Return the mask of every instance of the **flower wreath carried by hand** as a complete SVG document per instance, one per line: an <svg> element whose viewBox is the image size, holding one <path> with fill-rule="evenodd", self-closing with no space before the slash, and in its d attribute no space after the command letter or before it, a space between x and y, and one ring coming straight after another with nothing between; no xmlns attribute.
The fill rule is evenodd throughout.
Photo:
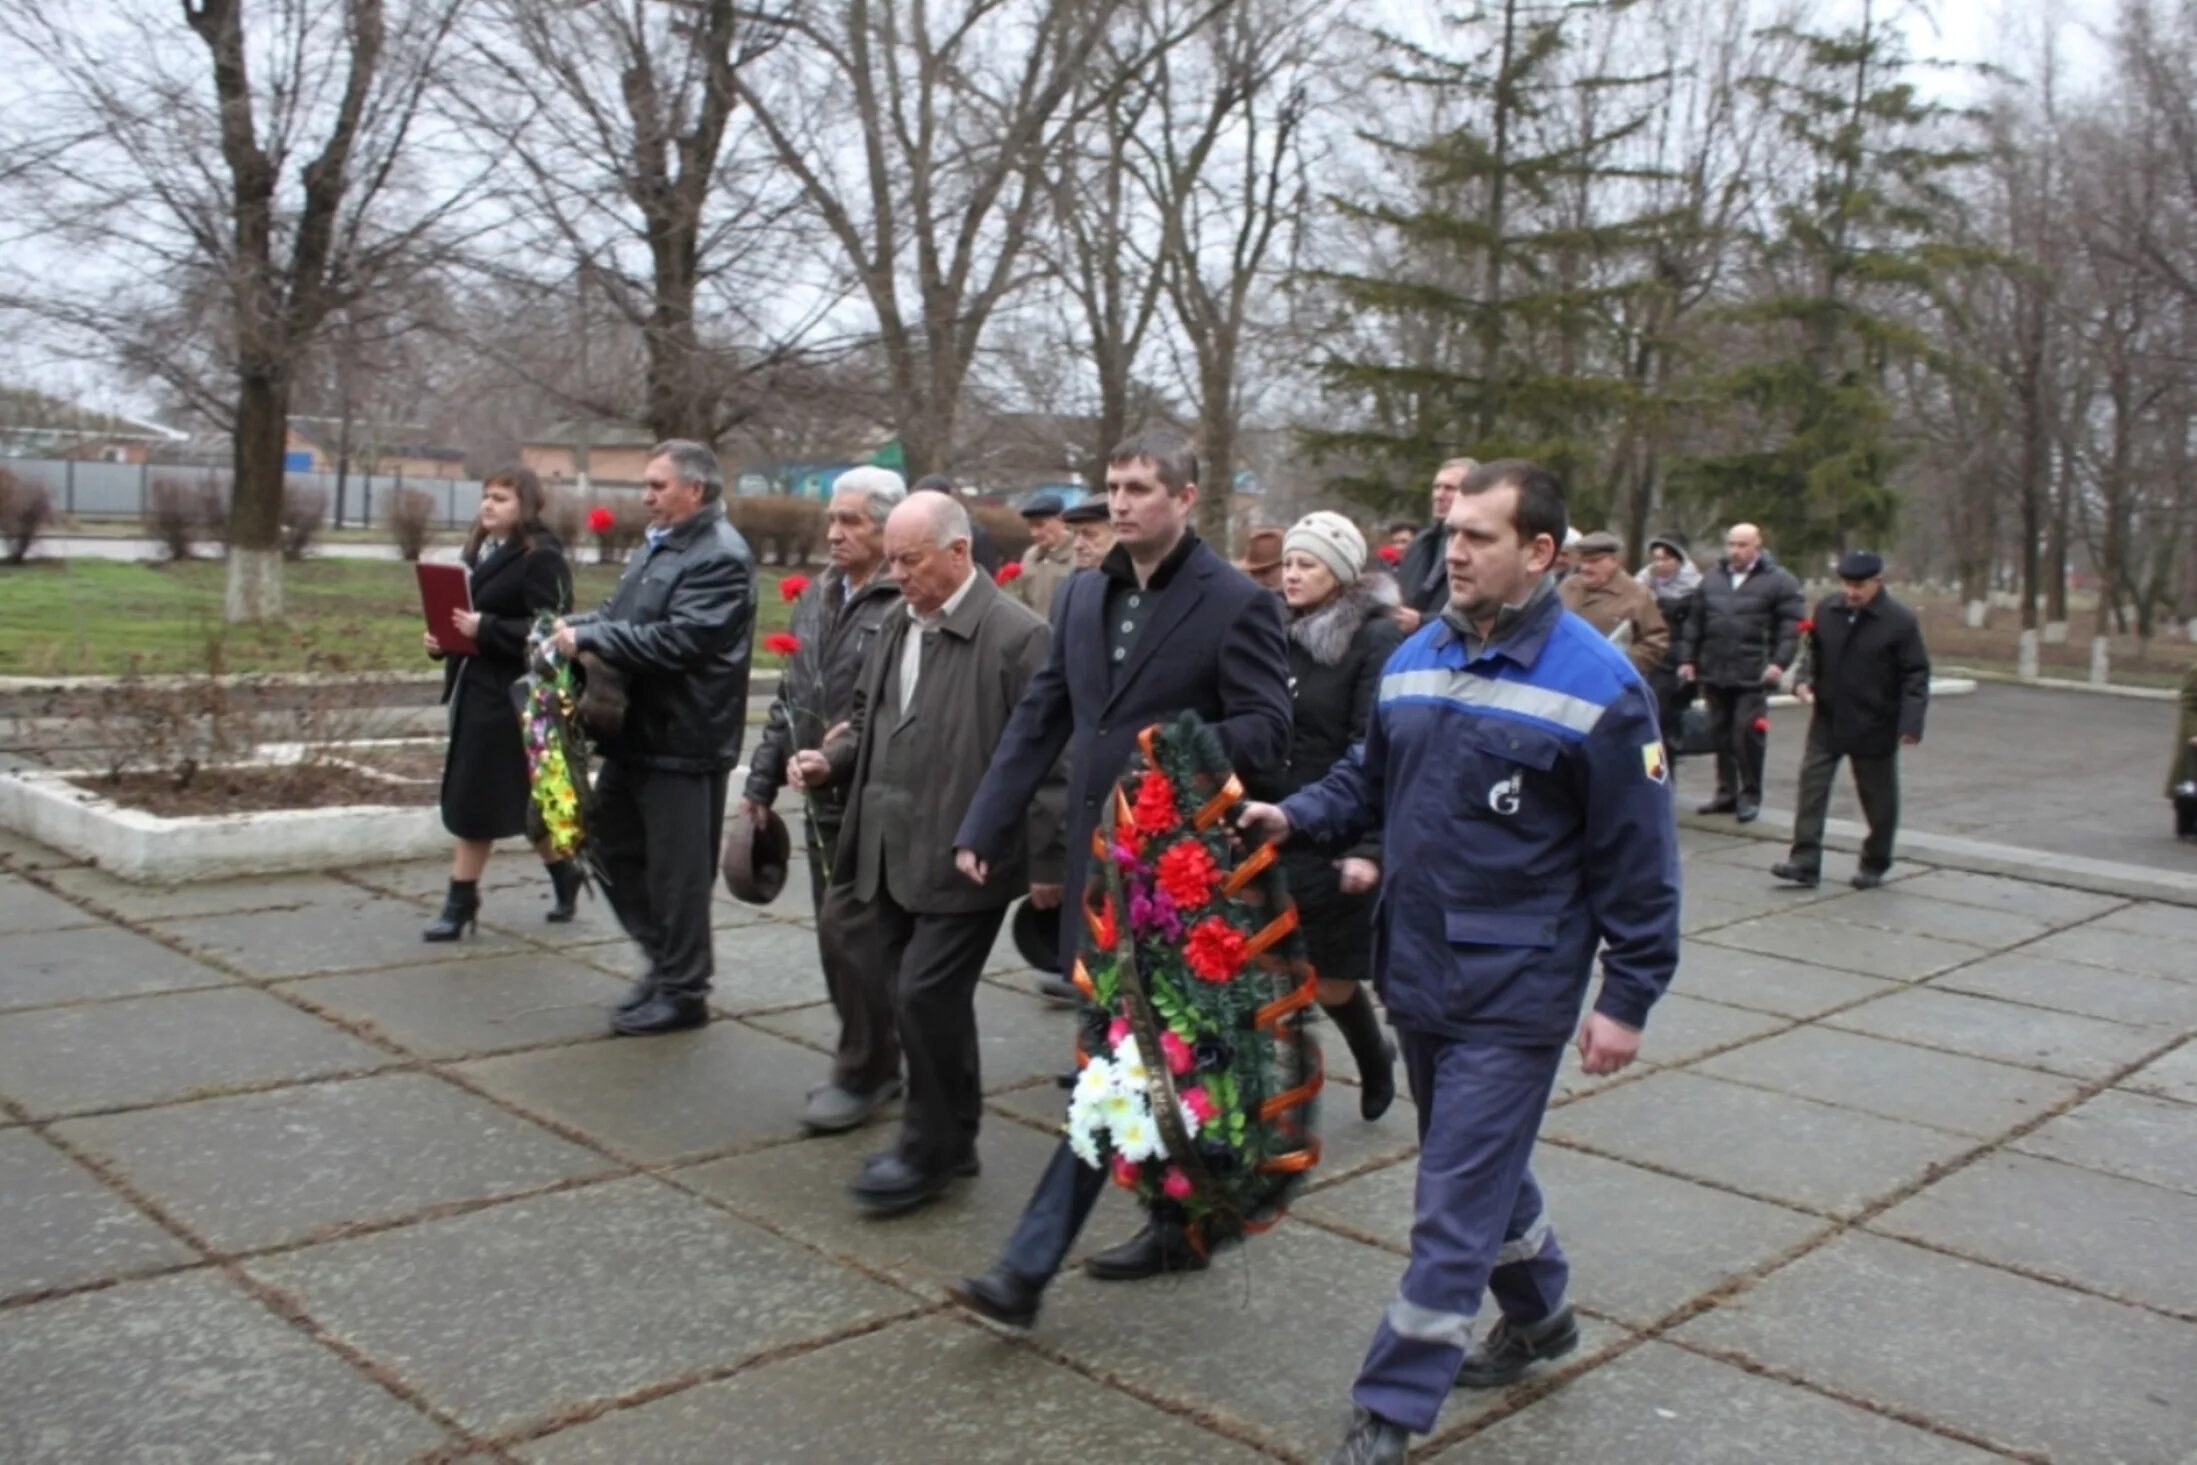
<svg viewBox="0 0 2197 1465"><path fill-rule="evenodd" d="M572 662L558 655L549 645L555 618L545 615L538 617L527 642L527 672L513 688L526 756L530 791L525 834L554 859L579 858L582 870L596 881L602 879L588 851L586 826L591 797L589 743L577 714L581 690Z"/></svg>
<svg viewBox="0 0 2197 1465"><path fill-rule="evenodd" d="M1153 1205L1171 1202L1187 1216L1189 1243L1199 1251L1275 1224L1318 1155L1314 1099L1324 1082L1318 1049L1303 1020L1316 995L1315 979L1273 847L1239 851L1226 820L1244 796L1212 730L1191 713L1145 730L1095 840L1074 980L1087 999L1078 1051L1082 1069L1070 1103L1068 1138L1075 1155Z"/></svg>

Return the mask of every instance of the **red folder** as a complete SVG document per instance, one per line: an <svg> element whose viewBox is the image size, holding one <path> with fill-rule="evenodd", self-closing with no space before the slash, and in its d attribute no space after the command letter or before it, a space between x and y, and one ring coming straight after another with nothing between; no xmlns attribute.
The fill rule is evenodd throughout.
<svg viewBox="0 0 2197 1465"><path fill-rule="evenodd" d="M462 564L417 562L415 566L427 630L433 635L446 653L461 655L476 655L479 649L473 639L460 633L452 623L453 612L472 610L469 570Z"/></svg>

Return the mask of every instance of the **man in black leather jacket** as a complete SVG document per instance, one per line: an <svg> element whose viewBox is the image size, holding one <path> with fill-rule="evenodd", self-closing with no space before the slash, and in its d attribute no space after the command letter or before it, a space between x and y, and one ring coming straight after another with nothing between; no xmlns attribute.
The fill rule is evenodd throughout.
<svg viewBox="0 0 2197 1465"><path fill-rule="evenodd" d="M714 966L710 913L730 770L738 761L744 728L755 603L752 558L746 542L725 518L722 468L710 448L678 439L657 446L644 469L644 499L653 521L604 608L558 623L554 645L567 656L589 650L627 677L629 704L621 731L605 740L593 797L591 839L614 914L650 960L649 970L619 1008L612 1027L620 1034L647 1035L702 1025Z"/></svg>

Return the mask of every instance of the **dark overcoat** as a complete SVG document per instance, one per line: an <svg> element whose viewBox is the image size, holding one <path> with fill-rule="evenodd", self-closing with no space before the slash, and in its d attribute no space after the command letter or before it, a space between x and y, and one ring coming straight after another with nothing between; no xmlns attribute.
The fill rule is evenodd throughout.
<svg viewBox="0 0 2197 1465"><path fill-rule="evenodd" d="M1289 734L1288 653L1280 597L1252 582L1201 541L1186 556L1127 659L1114 669L1104 617L1111 577L1102 571L1075 574L1068 582L1053 624L1048 660L1024 693L954 843L991 862L1005 854L1029 805L1065 748L1069 759L1064 885L1071 912L1082 895L1092 833L1100 821L1102 802L1123 772L1145 727L1191 710L1213 726L1234 769L1255 793L1283 759ZM1063 971L1071 966L1082 922L1062 921Z"/></svg>
<svg viewBox="0 0 2197 1465"><path fill-rule="evenodd" d="M1929 692L1930 666L1916 616L1882 589L1860 612L1850 612L1842 596L1827 597L1817 606L1809 639L1811 656L1802 678L1816 693L1810 737L1831 752L1849 756L1880 757L1896 753L1902 736L1922 736Z"/></svg>
<svg viewBox="0 0 2197 1465"><path fill-rule="evenodd" d="M460 839L492 840L523 834L529 787L517 708L512 699L513 684L525 673L526 639L538 614L562 615L570 608L573 578L558 539L538 528L531 551L513 540L485 553L471 571L471 603L482 619L475 639L479 654L445 656L443 701L450 706L450 741L442 780L441 807L445 828Z"/></svg>

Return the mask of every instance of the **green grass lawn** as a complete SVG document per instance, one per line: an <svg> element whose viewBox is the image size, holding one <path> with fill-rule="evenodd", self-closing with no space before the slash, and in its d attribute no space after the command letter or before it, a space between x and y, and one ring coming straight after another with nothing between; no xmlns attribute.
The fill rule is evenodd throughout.
<svg viewBox="0 0 2197 1465"><path fill-rule="evenodd" d="M43 561L0 571L0 675L82 675L205 670L217 664L228 672L422 670L432 667L420 647L422 623L413 567L403 562L321 559L286 566L287 621L276 627L228 627L221 622L226 568L216 560L171 566L87 560ZM619 566L576 566L576 603L585 609L599 604L615 585ZM775 588L784 570L762 569L758 633L784 628L790 611ZM773 666L776 659L758 650L758 663Z"/></svg>

